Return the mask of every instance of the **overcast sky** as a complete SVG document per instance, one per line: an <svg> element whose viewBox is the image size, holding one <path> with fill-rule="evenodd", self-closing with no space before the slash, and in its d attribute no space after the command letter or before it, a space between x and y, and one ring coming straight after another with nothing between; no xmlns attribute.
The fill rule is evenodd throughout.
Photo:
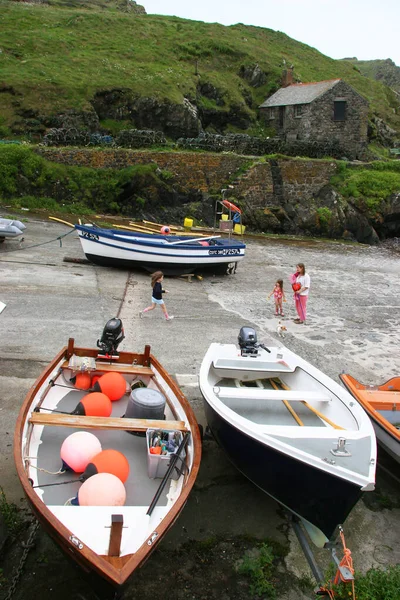
<svg viewBox="0 0 400 600"><path fill-rule="evenodd" d="M390 58L400 67L400 0L197 0L137 0L137 3L144 6L148 14L175 15L183 18L208 22L216 22L226 25L241 23L263 27L281 31L293 38L315 48L324 54L333 58L356 57L360 60L381 59Z"/></svg>

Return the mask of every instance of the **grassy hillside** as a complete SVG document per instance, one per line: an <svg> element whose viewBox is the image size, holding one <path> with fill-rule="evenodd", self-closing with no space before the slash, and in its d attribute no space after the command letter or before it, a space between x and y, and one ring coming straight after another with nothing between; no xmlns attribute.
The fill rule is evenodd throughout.
<svg viewBox="0 0 400 600"><path fill-rule="evenodd" d="M85 9L54 0L51 5L18 3L0 0L0 126L9 126L22 114L37 110L44 114L52 115L71 108L81 110L90 107L90 101L96 92L116 88L130 88L138 95L181 103L184 97L200 102L214 103L212 99L198 97L198 82L212 84L222 95L226 107L238 105L254 119L257 115L257 106L279 86L283 59L294 64L294 75L304 82L341 77L370 101L370 111L377 114L400 132L400 108L394 93L384 85L366 78L349 62L330 59L312 48L273 30L244 25L226 26L186 20L174 17L141 15L120 11L121 4L92 1ZM259 88L251 87L239 74L240 68L257 64L267 75L267 82Z"/></svg>
<svg viewBox="0 0 400 600"><path fill-rule="evenodd" d="M385 84L400 94L400 67L395 64L391 59L381 60L368 60L364 61L353 58L346 59L342 59L349 61L359 69L360 73L367 77L368 77Z"/></svg>

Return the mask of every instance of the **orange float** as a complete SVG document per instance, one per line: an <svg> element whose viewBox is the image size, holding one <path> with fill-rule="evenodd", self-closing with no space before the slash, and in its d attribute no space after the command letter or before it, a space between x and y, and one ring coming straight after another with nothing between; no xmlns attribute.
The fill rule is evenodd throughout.
<svg viewBox="0 0 400 600"><path fill-rule="evenodd" d="M110 417L112 410L112 406L111 401L108 396L103 393L97 392L91 392L83 397L75 409L71 414L74 415L99 416Z"/></svg>
<svg viewBox="0 0 400 600"><path fill-rule="evenodd" d="M120 373L116 372L109 372L101 376L96 382L92 388L93 392L101 392L104 394L106 394L111 401L116 401L120 399L126 392L126 382L124 378Z"/></svg>
<svg viewBox="0 0 400 600"><path fill-rule="evenodd" d="M81 480L85 480L94 475L100 473L109 473L115 475L123 483L128 479L130 467L127 458L119 451L111 449L107 449L102 451L92 458L81 477Z"/></svg>
<svg viewBox="0 0 400 600"><path fill-rule="evenodd" d="M242 214L242 212L240 208L239 208L235 205L227 200L223 200L222 203L224 206L233 212L238 212L236 213Z"/></svg>
<svg viewBox="0 0 400 600"><path fill-rule="evenodd" d="M80 372L76 374L75 379L75 387L79 389L86 390L90 388L91 386L91 377L89 373L87 372Z"/></svg>

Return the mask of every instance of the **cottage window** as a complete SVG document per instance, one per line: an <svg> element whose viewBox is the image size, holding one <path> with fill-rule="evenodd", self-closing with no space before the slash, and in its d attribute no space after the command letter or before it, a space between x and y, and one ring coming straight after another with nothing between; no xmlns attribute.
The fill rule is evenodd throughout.
<svg viewBox="0 0 400 600"><path fill-rule="evenodd" d="M268 110L268 117L270 120L275 118L275 107L270 107Z"/></svg>
<svg viewBox="0 0 400 600"><path fill-rule="evenodd" d="M304 104L296 104L298 105L294 105L294 115L295 117L299 117L303 116L304 112Z"/></svg>
<svg viewBox="0 0 400 600"><path fill-rule="evenodd" d="M347 104L345 100L335 100L334 103L334 121L345 121L346 119L346 104Z"/></svg>

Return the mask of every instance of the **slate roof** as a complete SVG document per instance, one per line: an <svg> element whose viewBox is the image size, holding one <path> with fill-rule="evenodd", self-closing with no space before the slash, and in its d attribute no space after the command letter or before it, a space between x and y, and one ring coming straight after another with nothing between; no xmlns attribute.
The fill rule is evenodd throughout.
<svg viewBox="0 0 400 600"><path fill-rule="evenodd" d="M258 107L262 108L310 103L340 82L340 79L335 79L318 82L294 84L281 88Z"/></svg>

